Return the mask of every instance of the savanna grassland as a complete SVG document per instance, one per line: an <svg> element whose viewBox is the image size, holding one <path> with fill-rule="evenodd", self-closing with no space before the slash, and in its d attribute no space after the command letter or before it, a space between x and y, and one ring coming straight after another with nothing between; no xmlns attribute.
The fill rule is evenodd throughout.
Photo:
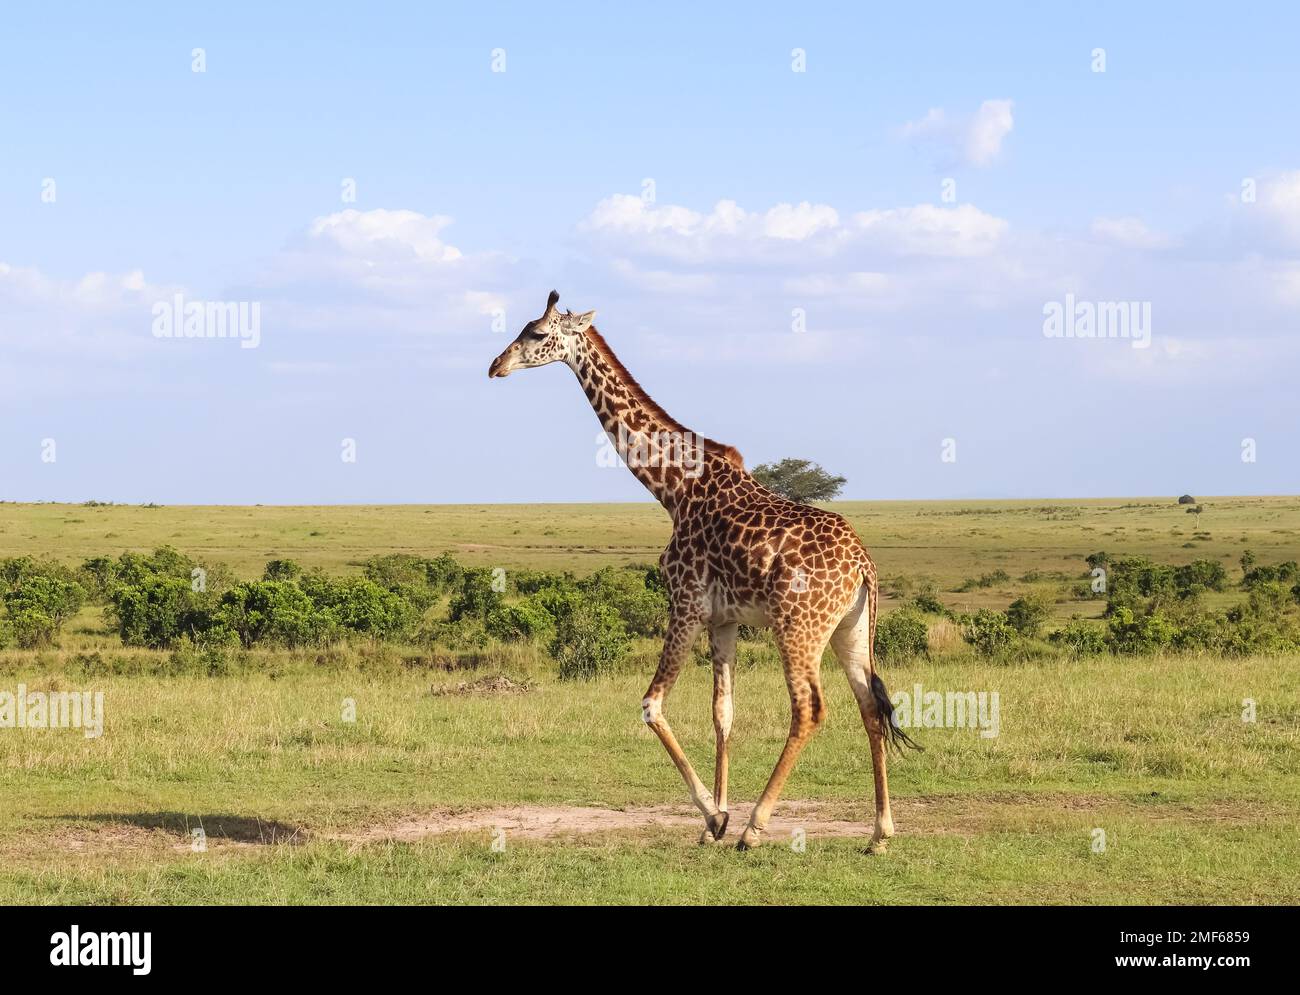
<svg viewBox="0 0 1300 995"><path fill-rule="evenodd" d="M1087 595L1089 554L1144 558L1174 566L1214 560L1228 581L1195 594L1199 612L1228 613L1244 602L1242 553L1265 565L1300 559L1300 497L1203 498L1198 519L1170 499L835 503L860 532L880 567L887 615L928 594L948 614L926 614L930 652L883 663L889 689L997 691L1001 704L997 737L960 727L912 730L926 751L894 758L890 774L899 834L883 857L864 854L871 818L869 753L855 703L831 656L822 668L830 715L788 782L766 845L750 853L703 845L678 774L640 718L639 702L655 663L656 640L637 636L617 665L591 680L560 680L544 641L443 643L436 624L429 638L343 640L326 647L235 649L220 669L195 668L193 651L124 646L104 603L89 602L63 625L54 646L0 649L0 689L103 691L104 735L87 739L79 729L0 729L0 902L178 903L359 902L1300 903L1300 652L1068 652L1045 635L1068 620L1103 631L1106 601ZM170 547L237 577L258 578L270 559L358 577L373 556L450 554L467 566L591 575L602 568L653 564L670 531L658 505L310 507L162 507L0 504L0 557L47 557L73 568L91 558ZM789 704L773 647L756 635L739 652L731 767L732 841L742 807L760 793L786 733ZM999 612L1031 594L1051 610L1042 636L1018 654L981 655L964 641L957 618L982 609ZM701 776L711 781L713 745L708 666L689 667L668 702L668 717ZM447 612L446 597L427 609L430 620Z"/></svg>

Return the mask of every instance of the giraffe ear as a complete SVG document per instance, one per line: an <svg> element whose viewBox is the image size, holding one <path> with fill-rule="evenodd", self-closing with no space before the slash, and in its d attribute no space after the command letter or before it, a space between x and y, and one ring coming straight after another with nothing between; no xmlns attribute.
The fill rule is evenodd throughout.
<svg viewBox="0 0 1300 995"><path fill-rule="evenodd" d="M571 326L572 330L580 333L586 331L591 325L597 313L593 310L582 314L574 315L571 320Z"/></svg>

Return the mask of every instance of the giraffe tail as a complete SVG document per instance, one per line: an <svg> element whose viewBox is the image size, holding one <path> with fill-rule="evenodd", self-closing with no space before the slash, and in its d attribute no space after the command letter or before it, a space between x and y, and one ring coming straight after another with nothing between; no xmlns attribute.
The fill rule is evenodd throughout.
<svg viewBox="0 0 1300 995"><path fill-rule="evenodd" d="M890 746L898 750L909 748L924 753L924 748L910 738L894 719L894 707L883 681L874 671L871 676L871 690L876 706L877 715L883 723L886 733L886 740Z"/></svg>

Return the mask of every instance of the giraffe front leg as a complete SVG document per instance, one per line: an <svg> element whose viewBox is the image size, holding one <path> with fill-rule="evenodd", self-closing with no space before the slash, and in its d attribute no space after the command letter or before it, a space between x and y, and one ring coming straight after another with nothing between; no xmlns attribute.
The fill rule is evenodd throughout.
<svg viewBox="0 0 1300 995"><path fill-rule="evenodd" d="M791 701L792 714L790 731L783 749L767 785L755 806L737 845L738 850L747 850L758 846L779 795L804 746L824 720L827 712L817 671L820 660L820 650L815 656L809 655L796 661L786 660L787 680Z"/></svg>
<svg viewBox="0 0 1300 995"><path fill-rule="evenodd" d="M721 814L721 826L715 831L707 827L700 839L701 844L719 841L725 833L729 816L727 800L728 760L728 743L733 719L732 688L738 626L735 622L714 626L710 630L710 644L714 682L713 695L713 713L716 745L714 791L715 802Z"/></svg>
<svg viewBox="0 0 1300 995"><path fill-rule="evenodd" d="M642 701L642 718L662 742L686 784L693 802L705 817L708 829L715 837L720 837L726 825L726 813L720 812L713 796L699 779L677 741L663 713L663 702L675 682L686 659L693 641L702 626L698 620L674 616L670 619L660 663L655 676Z"/></svg>

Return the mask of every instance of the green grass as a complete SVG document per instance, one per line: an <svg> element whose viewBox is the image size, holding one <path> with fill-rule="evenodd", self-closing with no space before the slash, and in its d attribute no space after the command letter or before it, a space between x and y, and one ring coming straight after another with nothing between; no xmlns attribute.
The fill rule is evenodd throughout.
<svg viewBox="0 0 1300 995"><path fill-rule="evenodd" d="M286 557L331 570L356 569L368 556L390 552L436 553L448 548L470 564L591 571L603 565L655 561L671 533L668 515L655 503L594 505L243 507L167 507L0 504L0 557L35 552L78 563L91 555L127 550L148 551L166 542L194 555L226 562L242 574L259 573L267 558ZM1248 545L1266 563L1295 557L1300 543L1300 497L1204 497L1199 537L1194 536L1192 518L1170 498L938 502L835 502L832 507L852 521L885 575L932 576L945 591L965 579L1003 568L1016 578L1031 570L1078 572L1082 557L1099 549L1118 554L1141 553L1166 562L1186 562L1199 557L1218 557L1233 571L1242 548Z"/></svg>
<svg viewBox="0 0 1300 995"><path fill-rule="evenodd" d="M1300 672L1296 660L1159 658L1021 667L919 664L889 673L893 688L998 690L1002 704L1002 735L987 741L969 730L921 730L926 752L895 761L891 774L901 814L913 803L945 800L942 818L915 828L900 814L900 838L884 858L867 858L860 841L812 839L804 855L775 842L757 858L695 846L693 833L657 831L573 842L524 842L493 855L486 834L349 848L326 838L422 810L492 807L503 802L618 807L681 801L679 778L637 716L645 679L630 674L578 686L541 679L534 691L514 696L433 696L427 673L377 679L353 672L206 679L107 679L104 738L88 741L77 731L7 731L0 738L0 790L10 802L0 817L0 899L11 901L656 901L730 901L1045 901L1065 897L1081 901L1205 901L1295 901L1300 860L1295 813L1300 810ZM845 817L869 824L870 762L856 710L841 676L826 674L831 715L788 784L785 797L838 803ZM762 788L788 722L783 684L775 666L759 666L738 676L732 795L752 800ZM232 826L235 838L306 840L196 854L152 847L84 851L76 842L125 825L181 845L200 823L217 839ZM711 768L707 671L685 675L671 700L670 717L698 768ZM1242 723L1239 702L1249 696L1260 701L1257 723ZM1091 854L1089 833L1099 826L1108 832L1107 854ZM340 721L345 696L357 701L357 722Z"/></svg>
<svg viewBox="0 0 1300 995"><path fill-rule="evenodd" d="M861 843L849 840L810 841L804 853L773 845L742 855L727 847L698 847L661 832L634 839L585 838L566 843L508 845L503 853L492 852L484 839L458 838L411 844L377 844L360 851L335 843L272 847L251 856L207 853L159 865L134 866L99 862L50 870L10 872L0 879L0 901L105 904L150 903L212 904L263 903L459 904L608 903L724 905L757 903L880 904L1139 903L1224 904L1297 903L1300 889L1292 870L1300 859L1300 839L1292 826L1231 827L1219 832L1195 825L1152 825L1132 819L1112 823L1112 844L1104 854L1091 853L1085 826L1046 829L1029 824L974 835L898 840L884 857L866 856Z"/></svg>
<svg viewBox="0 0 1300 995"><path fill-rule="evenodd" d="M920 729L925 752L894 760L890 770L900 835L881 858L862 853L870 822L870 760L856 707L832 657L823 671L831 718L806 750L784 793L863 824L864 839L810 837L802 854L778 838L751 854L695 845L696 832L651 827L565 840L513 839L497 854L486 831L359 844L334 838L435 810L476 810L508 804L628 807L684 803L681 779L640 719L639 701L653 669L654 645L643 641L621 673L589 684L561 684L541 652L517 649L487 654L478 663L532 685L518 695L433 695L430 690L478 675L444 672L399 650L249 654L247 671L227 678L128 676L87 671L82 652L163 661L167 655L117 647L96 611L85 612L66 633L61 651L0 653L0 689L93 689L105 692L105 735L87 740L78 730L0 730L0 902L708 902L1157 902L1300 902L1300 658L1112 657L999 665L960 655L884 669L890 689L998 691L1002 733L993 740L959 729ZM668 532L661 511L648 506L344 509L162 509L0 505L0 556L37 552L69 561L167 542L253 573L268 556L289 556L337 570L353 569L373 552L453 550L467 561L578 570L653 559ZM934 576L949 601L971 597L999 607L1033 584L1018 579L1031 570L1080 573L1082 556L1097 549L1181 562L1195 555L1220 557L1235 577L1242 535L1263 563L1296 557L1300 504L1295 498L1206 499L1201 524L1214 538L1182 551L1191 516L1143 501L847 505L885 575ZM731 796L752 802L766 782L789 722L784 682L769 650L744 653L737 679ZM697 769L710 780L712 743L708 668L690 667L669 699L668 716ZM953 595L961 579L1002 567L1014 579L1002 588ZM205 852L190 851L188 830L202 824L214 844ZM1241 721L1246 698L1257 701L1257 722ZM342 721L343 699L356 701L356 722ZM1105 853L1090 849L1094 829L1106 832Z"/></svg>

